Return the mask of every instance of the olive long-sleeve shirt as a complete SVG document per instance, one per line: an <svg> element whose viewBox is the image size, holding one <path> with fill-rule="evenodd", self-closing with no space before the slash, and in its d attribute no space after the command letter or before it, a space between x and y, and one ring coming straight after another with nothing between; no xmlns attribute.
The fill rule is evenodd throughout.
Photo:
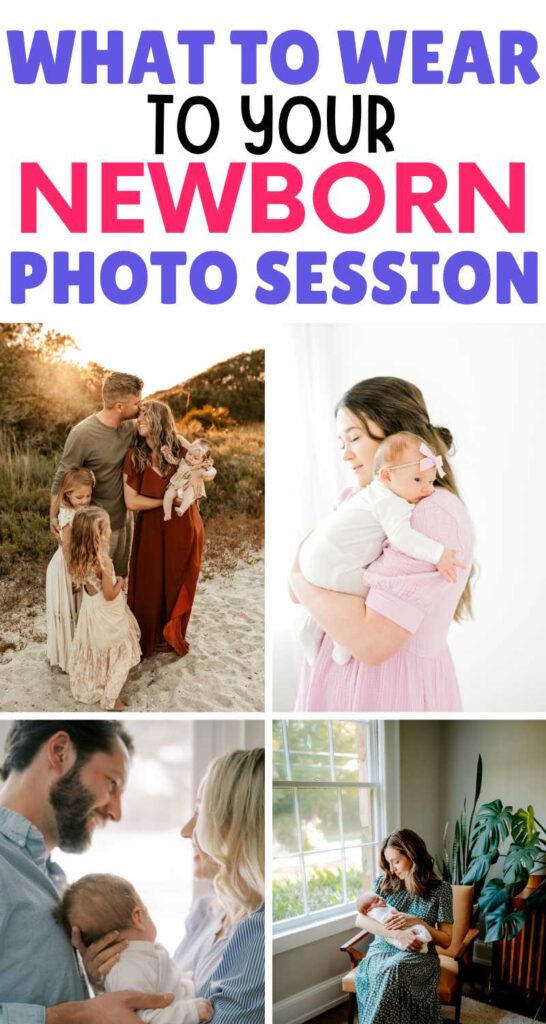
<svg viewBox="0 0 546 1024"><path fill-rule="evenodd" d="M62 456L52 484L52 495L58 494L61 479L69 469L80 466L90 469L94 474L96 483L93 492L93 503L102 507L109 513L112 531L123 527L126 517L126 509L123 490L123 464L126 453L133 443L135 432L135 420L123 421L118 428L110 427L104 424L97 418L96 414L92 414L72 428L66 440Z"/></svg>

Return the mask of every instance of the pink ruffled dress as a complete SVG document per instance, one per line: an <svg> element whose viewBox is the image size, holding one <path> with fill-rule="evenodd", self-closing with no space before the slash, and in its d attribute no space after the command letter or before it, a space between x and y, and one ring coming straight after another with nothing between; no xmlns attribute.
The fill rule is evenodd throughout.
<svg viewBox="0 0 546 1024"><path fill-rule="evenodd" d="M454 548L458 559L466 565L465 571L459 570L457 583L447 583L433 565L406 556L385 542L383 553L364 573L364 582L369 588L365 605L406 629L411 635L396 654L379 665L371 666L352 658L342 666L332 660L332 641L325 635L315 662L304 666L295 710L310 712L442 712L462 710L461 699L451 656L447 644L447 634L457 605L470 573L474 543L472 524L462 501L445 488L437 487L433 495L418 503L412 517L412 527L449 548Z"/></svg>

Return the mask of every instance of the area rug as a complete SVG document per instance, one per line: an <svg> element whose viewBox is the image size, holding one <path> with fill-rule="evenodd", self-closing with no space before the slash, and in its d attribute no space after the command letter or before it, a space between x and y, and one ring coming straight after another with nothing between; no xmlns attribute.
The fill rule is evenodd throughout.
<svg viewBox="0 0 546 1024"><path fill-rule="evenodd" d="M530 1018L521 1016L510 1011L501 1009L463 997L462 1003L461 1020L461 1024L529 1024ZM446 1024L453 1018L453 1012L446 1009L444 1013L444 1020Z"/></svg>

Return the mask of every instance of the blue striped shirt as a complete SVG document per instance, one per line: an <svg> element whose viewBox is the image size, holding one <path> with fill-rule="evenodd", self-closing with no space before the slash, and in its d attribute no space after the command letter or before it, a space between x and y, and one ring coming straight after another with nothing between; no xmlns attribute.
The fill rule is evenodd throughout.
<svg viewBox="0 0 546 1024"><path fill-rule="evenodd" d="M265 955L264 940L264 910L263 906L237 925L231 934L220 963L212 975L203 996L213 1001L214 1011L213 1024L264 1024L264 988Z"/></svg>
<svg viewBox="0 0 546 1024"><path fill-rule="evenodd" d="M44 1024L46 1006L87 998L88 994L80 973L75 953L65 932L52 918L52 911L58 901L60 891L65 883L64 873L48 857L42 834L24 816L0 806L0 1024Z"/></svg>

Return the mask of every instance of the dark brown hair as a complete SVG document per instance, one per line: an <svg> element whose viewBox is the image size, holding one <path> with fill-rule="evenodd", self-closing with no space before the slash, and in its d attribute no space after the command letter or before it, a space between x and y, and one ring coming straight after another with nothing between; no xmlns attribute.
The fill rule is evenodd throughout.
<svg viewBox="0 0 546 1024"><path fill-rule="evenodd" d="M132 927L132 915L135 907L145 908L136 890L127 880L110 874L89 874L79 879L65 890L60 901L52 912L54 918L70 936L73 926L79 926L84 944L88 945L108 932Z"/></svg>
<svg viewBox="0 0 546 1024"><path fill-rule="evenodd" d="M379 862L384 875L381 887L382 892L396 892L405 890L413 896L427 897L430 893L431 889L442 883L436 872L433 858L429 853L424 842L419 835L409 829L401 829L392 833L384 839L381 848ZM412 865L407 877L403 880L394 875L384 854L387 848L395 849L410 859Z"/></svg>
<svg viewBox="0 0 546 1024"><path fill-rule="evenodd" d="M336 405L335 413L342 409L347 409L360 421L368 436L373 440L381 441L389 435L404 432L409 432L417 435L442 457L445 476L436 481L437 486L445 487L455 495L460 496L447 455L454 450L453 437L448 428L431 424L423 395L419 388L407 381L392 377L374 377L357 383L344 394ZM461 597L454 616L456 621L472 616L472 606L470 584L472 572ZM369 421L379 427L383 434L373 433Z"/></svg>

